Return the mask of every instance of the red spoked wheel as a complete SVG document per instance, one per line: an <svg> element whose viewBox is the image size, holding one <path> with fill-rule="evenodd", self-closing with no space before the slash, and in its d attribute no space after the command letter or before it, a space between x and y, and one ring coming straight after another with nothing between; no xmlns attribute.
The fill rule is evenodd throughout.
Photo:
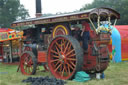
<svg viewBox="0 0 128 85"><path fill-rule="evenodd" d="M52 41L50 45L49 44L48 53L48 63L49 69L51 72L56 78L65 80L68 79L72 79L75 73L76 72L80 70L81 70L81 68L83 65L83 52L81 47L80 46L79 42L74 38L70 36L66 35L60 35L62 36L58 36L53 40Z"/></svg>
<svg viewBox="0 0 128 85"><path fill-rule="evenodd" d="M27 75L32 75L36 73L37 61L37 60L34 54L30 51L26 51L22 54L20 64L21 62L20 67L22 74Z"/></svg>

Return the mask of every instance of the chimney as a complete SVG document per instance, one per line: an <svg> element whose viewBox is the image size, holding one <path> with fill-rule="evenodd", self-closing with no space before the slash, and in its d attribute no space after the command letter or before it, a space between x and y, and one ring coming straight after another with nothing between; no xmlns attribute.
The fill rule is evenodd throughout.
<svg viewBox="0 0 128 85"><path fill-rule="evenodd" d="M36 17L41 17L42 16L41 7L41 0L36 0Z"/></svg>

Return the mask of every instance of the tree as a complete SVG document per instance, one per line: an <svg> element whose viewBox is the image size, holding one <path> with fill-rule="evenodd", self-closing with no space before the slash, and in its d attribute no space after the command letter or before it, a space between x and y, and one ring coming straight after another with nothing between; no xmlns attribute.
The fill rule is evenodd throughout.
<svg viewBox="0 0 128 85"><path fill-rule="evenodd" d="M7 28L9 28L11 23L14 21L21 19L25 19L25 18L29 17L28 11L25 9L23 5L21 5L19 0L0 0L0 27Z"/></svg>
<svg viewBox="0 0 128 85"><path fill-rule="evenodd" d="M87 4L79 10L83 10L93 8L102 7L106 7L111 8L119 12L121 17L120 18L120 19L117 24L123 25L127 25L128 23L128 10L127 12L128 8L128 0L94 0L91 4Z"/></svg>

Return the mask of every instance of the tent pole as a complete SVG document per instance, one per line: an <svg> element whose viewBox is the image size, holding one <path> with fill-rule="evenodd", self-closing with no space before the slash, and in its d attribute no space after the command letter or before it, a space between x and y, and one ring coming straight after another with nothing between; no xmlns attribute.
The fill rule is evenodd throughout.
<svg viewBox="0 0 128 85"><path fill-rule="evenodd" d="M9 55L10 59L10 63L12 63L12 42L11 39L9 43L10 49L10 54Z"/></svg>

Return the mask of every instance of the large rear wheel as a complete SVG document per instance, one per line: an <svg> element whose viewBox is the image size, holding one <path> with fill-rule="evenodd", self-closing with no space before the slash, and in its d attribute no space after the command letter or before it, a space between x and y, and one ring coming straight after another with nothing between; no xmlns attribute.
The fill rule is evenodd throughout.
<svg viewBox="0 0 128 85"><path fill-rule="evenodd" d="M74 75L77 71L81 70L81 68L83 65L83 52L81 47L80 46L79 42L74 38L70 36L66 35L60 35L62 36L58 36L52 40L49 46L48 51L48 63L49 69L51 72L56 78L65 80L68 79L72 79Z"/></svg>

